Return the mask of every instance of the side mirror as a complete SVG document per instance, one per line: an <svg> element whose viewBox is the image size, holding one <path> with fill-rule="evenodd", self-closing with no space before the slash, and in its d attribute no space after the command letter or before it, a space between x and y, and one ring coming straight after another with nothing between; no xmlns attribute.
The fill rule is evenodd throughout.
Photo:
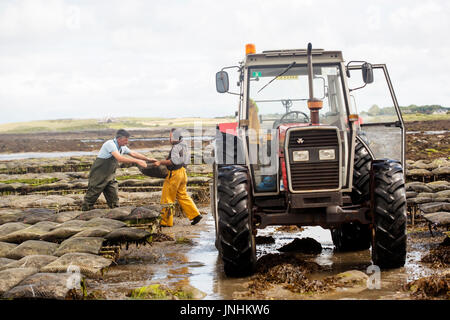
<svg viewBox="0 0 450 320"><path fill-rule="evenodd" d="M366 62L362 66L362 74L363 80L365 84L368 84L373 82L373 71L372 66L371 64Z"/></svg>
<svg viewBox="0 0 450 320"><path fill-rule="evenodd" d="M222 93L228 92L229 88L229 80L227 72L223 71L220 71L216 73L216 88L217 92Z"/></svg>

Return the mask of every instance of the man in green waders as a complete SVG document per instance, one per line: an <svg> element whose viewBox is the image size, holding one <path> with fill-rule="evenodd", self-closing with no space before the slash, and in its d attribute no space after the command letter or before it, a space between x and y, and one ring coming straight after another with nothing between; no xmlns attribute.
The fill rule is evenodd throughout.
<svg viewBox="0 0 450 320"><path fill-rule="evenodd" d="M97 157L90 170L88 188L82 207L83 211L91 210L102 191L106 199L107 203L110 208L118 207L119 198L118 197L118 183L115 179L115 172L120 162L127 163L135 163L143 167L147 167L146 161L155 162L155 159L151 159L137 152L131 151L127 146L130 135L125 129L119 129L116 134L116 138L106 141L102 146ZM125 154L134 158L124 157Z"/></svg>

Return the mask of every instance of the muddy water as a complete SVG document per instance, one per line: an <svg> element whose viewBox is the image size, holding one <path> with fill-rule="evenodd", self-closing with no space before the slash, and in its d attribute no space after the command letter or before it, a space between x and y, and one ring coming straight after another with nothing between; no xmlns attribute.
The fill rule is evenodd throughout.
<svg viewBox="0 0 450 320"><path fill-rule="evenodd" d="M233 299L233 292L246 290L243 285L249 278L234 279L226 278L223 273L223 266L214 244L215 236L213 216L208 215L207 221L203 222L209 227L198 234L198 237L194 238L195 244L185 255L187 259L188 270L186 274L179 276L188 278L189 283L207 294L205 299ZM311 237L321 243L323 249L320 255L302 254L303 259L315 262L324 267L324 271L310 275L312 279L321 279L327 276L354 269L362 271L370 275L366 268L371 265L371 254L369 250L347 253L340 253L334 252L330 231L317 227L306 227L303 231L295 232L278 232L275 227L269 227L258 232L258 236L272 236L276 243L257 246L257 257L270 253L279 253L277 249L297 238ZM355 292L351 290L328 294L308 298L319 299L397 299L408 298L407 294L400 289L407 282L432 274L434 272L420 263L422 253L418 251L410 251L407 256L407 262L403 268L385 271L381 272L381 289L367 290ZM166 277L162 270L154 276ZM303 299L299 295L292 294L292 299Z"/></svg>
<svg viewBox="0 0 450 320"><path fill-rule="evenodd" d="M223 265L214 244L215 240L214 221L212 215L207 214L198 226L192 227L186 219L176 221L174 227L163 231L174 239L180 238L187 239L186 243L166 242L154 243L156 245L130 249L119 264L109 270L103 280L97 281L90 281L88 290L98 290L104 293L104 297L108 299L127 299L126 293L131 289L156 283L171 287L179 285L190 285L200 290L205 294L203 299L218 300L236 298L235 292L246 292L245 285L251 278L226 278L223 272ZM368 274L367 267L371 265L370 250L347 253L334 252L330 231L317 227L307 227L302 230L286 231L277 230L277 226L258 231L258 236L272 236L276 242L271 244L257 245L257 258L270 253L280 253L277 249L297 238L311 237L321 243L323 250L318 255L297 253L301 259L319 264L323 270L309 275L310 279L320 279L349 270L359 270ZM408 293L402 290L402 286L410 281L432 274L432 270L423 265L420 261L422 255L429 249L421 243L409 243L406 267L381 272L381 288L372 290L364 288L355 290L353 288L322 294L304 296L284 290L282 296L277 295L276 291L267 292L266 299L410 299Z"/></svg>

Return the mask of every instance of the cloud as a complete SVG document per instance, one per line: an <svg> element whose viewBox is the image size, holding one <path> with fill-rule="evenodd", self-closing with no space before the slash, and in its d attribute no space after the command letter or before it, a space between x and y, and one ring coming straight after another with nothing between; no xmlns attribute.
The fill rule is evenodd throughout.
<svg viewBox="0 0 450 320"><path fill-rule="evenodd" d="M243 1L234 0L218 2L202 0L180 1L120 1L24 0L20 1L5 1L0 4L0 103L4 112L1 122L53 118L101 117L105 115L144 116L216 116L233 114L239 104L236 96L215 93L214 74L224 66L235 65L244 58L245 43L255 43L257 51L280 49L304 48L309 41L317 48L342 51L346 60L365 60L388 65L400 104L418 104L437 103L449 106L450 94L439 84L448 83L450 40L445 35L450 31L449 12L450 4L446 1L395 1L381 0L368 4L356 0L343 2L329 1ZM232 90L237 90L232 78Z"/></svg>

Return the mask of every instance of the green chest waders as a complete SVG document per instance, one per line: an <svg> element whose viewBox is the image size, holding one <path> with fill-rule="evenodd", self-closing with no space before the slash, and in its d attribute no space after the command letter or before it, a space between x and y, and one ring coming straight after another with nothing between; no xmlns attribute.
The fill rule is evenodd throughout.
<svg viewBox="0 0 450 320"><path fill-rule="evenodd" d="M118 207L118 184L115 178L115 173L118 166L118 162L113 156L107 159L97 158L93 164L90 171L89 178L88 189L83 202L82 210L86 211L91 209L102 192L106 199L107 203L110 208Z"/></svg>

